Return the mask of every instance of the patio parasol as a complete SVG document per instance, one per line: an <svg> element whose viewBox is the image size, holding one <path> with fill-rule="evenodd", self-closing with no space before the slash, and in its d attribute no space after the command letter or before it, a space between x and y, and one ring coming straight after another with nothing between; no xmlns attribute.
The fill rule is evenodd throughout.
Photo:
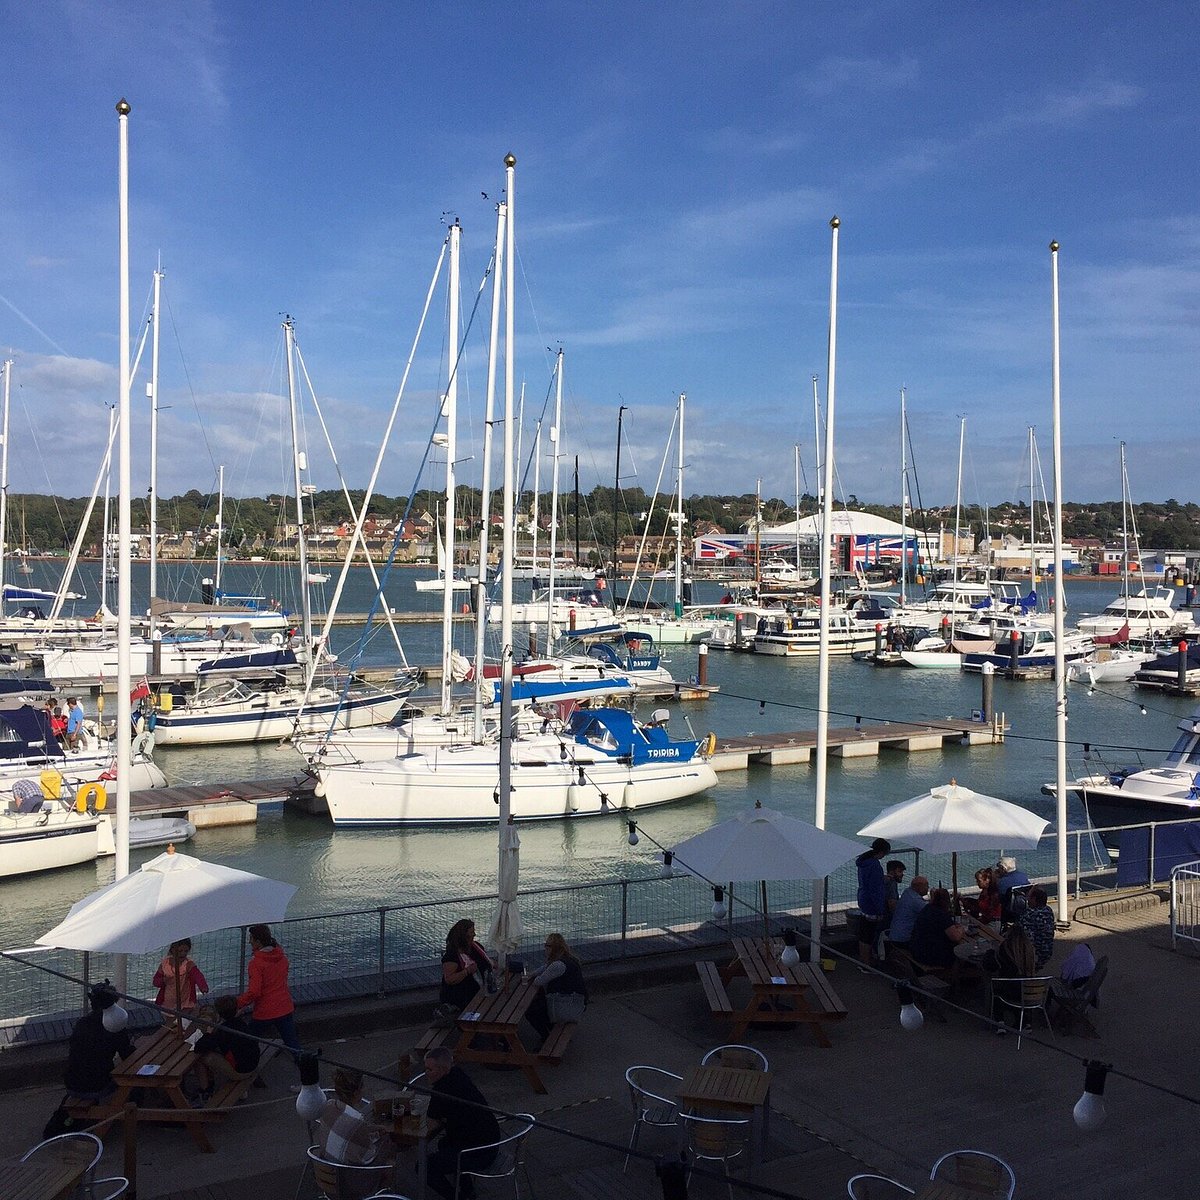
<svg viewBox="0 0 1200 1200"><path fill-rule="evenodd" d="M766 885L768 880L820 879L856 857L864 848L858 843L756 803L755 808L738 814L672 847L673 865L677 870L704 878L714 883L759 881L762 893L764 922L767 914Z"/></svg>
<svg viewBox="0 0 1200 1200"><path fill-rule="evenodd" d="M517 904L519 877L520 841L516 826L511 817L500 830L500 863L498 879L499 902L489 933L489 939L495 947L505 955L518 949L524 930Z"/></svg>
<svg viewBox="0 0 1200 1200"><path fill-rule="evenodd" d="M177 853L170 846L166 852L143 864L140 869L76 902L61 923L36 940L39 945L117 954L144 954L180 938L236 926L282 920L296 886Z"/></svg>
<svg viewBox="0 0 1200 1200"><path fill-rule="evenodd" d="M976 792L951 780L950 784L931 788L929 792L884 809L876 818L858 832L861 837L883 837L894 843L909 843L924 851L932 853L952 853L952 889L957 894L957 852L1002 848L1031 849L1036 847L1048 821L1015 804Z"/></svg>

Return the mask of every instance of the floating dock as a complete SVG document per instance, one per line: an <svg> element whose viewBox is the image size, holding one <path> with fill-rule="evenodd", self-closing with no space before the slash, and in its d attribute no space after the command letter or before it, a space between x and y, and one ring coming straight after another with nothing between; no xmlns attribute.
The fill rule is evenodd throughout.
<svg viewBox="0 0 1200 1200"><path fill-rule="evenodd" d="M302 769L288 776L235 782L174 786L132 792L130 798L130 815L136 817L183 814L198 829L256 823L258 806L277 804L293 799L304 806L312 800L313 779Z"/></svg>

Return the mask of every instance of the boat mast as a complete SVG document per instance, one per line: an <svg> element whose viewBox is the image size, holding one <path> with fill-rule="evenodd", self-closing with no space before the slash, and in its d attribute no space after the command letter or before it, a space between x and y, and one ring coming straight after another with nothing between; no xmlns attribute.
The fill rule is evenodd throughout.
<svg viewBox="0 0 1200 1200"><path fill-rule="evenodd" d="M214 600L219 603L221 590L222 544L223 540L224 465L219 465L218 470L218 502L216 520L216 554L214 588Z"/></svg>
<svg viewBox="0 0 1200 1200"><path fill-rule="evenodd" d="M834 483L832 468L835 403L838 260L838 233L841 220L835 215L830 222L832 233L829 327L827 349L827 394L825 432L825 454L820 536L820 609L818 655L818 720L816 745L815 802L814 824L819 828L825 828L827 787L830 660L829 649L831 590L832 503ZM819 963L821 956L821 936L826 882L821 878L813 883L810 923L810 955L812 963Z"/></svg>
<svg viewBox="0 0 1200 1200"><path fill-rule="evenodd" d="M801 498L800 485L800 446L798 442L794 447L795 500L795 529L794 550L797 581L799 581L800 575L800 502Z"/></svg>
<svg viewBox="0 0 1200 1200"><path fill-rule="evenodd" d="M161 282L163 277L161 258L154 275L152 319L153 330L151 366L151 376L148 389L150 402L150 465L148 506L149 546L149 594L152 600L157 596L157 562L158 556L157 517L158 491L157 468L159 399L160 303ZM154 606L150 604L150 633L153 638L155 625Z"/></svg>
<svg viewBox="0 0 1200 1200"><path fill-rule="evenodd" d="M574 484L573 488L574 498L574 526L575 560L577 569L580 565L580 558L581 552L579 518L580 514L579 467L578 455L574 455Z"/></svg>
<svg viewBox="0 0 1200 1200"><path fill-rule="evenodd" d="M549 433L552 455L552 480L551 495L552 499L549 536L549 557L546 644L548 653L554 639L554 591L556 579L556 566L558 521L559 453L561 435L561 421L564 355L561 345L556 356L555 376L556 382L554 421Z"/></svg>
<svg viewBox="0 0 1200 1200"><path fill-rule="evenodd" d="M1052 388L1054 487L1053 543L1054 565L1054 599L1056 750L1057 886L1058 923L1063 928L1069 923L1067 887L1067 778L1066 747L1067 725L1067 682L1065 662L1065 583L1063 577L1063 539L1060 357L1058 243L1053 240L1050 244L1052 276Z"/></svg>
<svg viewBox="0 0 1200 1200"><path fill-rule="evenodd" d="M1130 501L1126 462L1126 442L1120 441L1120 458L1122 489L1122 516L1123 530L1122 553L1122 578L1125 608L1125 620L1128 625L1129 613L1129 539L1128 518ZM1148 627L1148 632L1153 633L1152 627Z"/></svg>
<svg viewBox="0 0 1200 1200"><path fill-rule="evenodd" d="M675 619L683 618L683 534L684 516L683 497L684 475L684 421L686 394L680 393L678 401L679 423L678 433L677 502L675 548Z"/></svg>
<svg viewBox="0 0 1200 1200"><path fill-rule="evenodd" d="M609 581L610 597L614 613L617 609L616 586L617 577L618 533L618 513L620 489L620 472L623 414L628 410L627 406L619 405L616 451L616 464L613 499L613 532L612 575Z"/></svg>
<svg viewBox="0 0 1200 1200"><path fill-rule="evenodd" d="M901 504L900 589L900 608L905 607L907 600L906 588L908 569L907 542L907 525L908 503L907 474L906 417L906 389L903 385L900 390L900 460Z"/></svg>
<svg viewBox="0 0 1200 1200"><path fill-rule="evenodd" d="M966 416L960 416L960 436L959 443L953 554L952 561L952 617L951 621L952 627L957 623L959 614L958 610L959 602L958 586L959 580L959 556L962 492L963 459Z"/></svg>
<svg viewBox="0 0 1200 1200"><path fill-rule="evenodd" d="M1031 591L1036 589L1037 573L1036 544L1035 466L1035 428L1031 425L1028 430L1030 465L1029 485L1030 505L1030 587Z"/></svg>
<svg viewBox="0 0 1200 1200"><path fill-rule="evenodd" d="M534 446L534 472L532 502L531 506L532 542L531 560L534 576L537 572L539 535L540 471L542 421L540 417L535 427Z"/></svg>
<svg viewBox="0 0 1200 1200"><path fill-rule="evenodd" d="M475 655L474 742L481 743L483 739L483 707L486 682L484 675L484 652L487 617L487 579L491 492L491 465L495 401L495 366L498 350L502 278L508 205L502 200L497 206L497 224L494 257L495 269L493 286L482 454L481 505L481 522L476 589L476 638ZM508 573L511 564L504 563L504 571Z"/></svg>
<svg viewBox="0 0 1200 1200"><path fill-rule="evenodd" d="M0 415L0 589L3 588L7 531L8 466L10 394L11 371L14 360L8 359L3 362L3 388L2 411Z"/></svg>
<svg viewBox="0 0 1200 1200"><path fill-rule="evenodd" d="M446 441L445 558L443 577L441 710L442 716L449 716L451 709L452 676L451 657L453 652L452 629L454 598L456 499L456 481L458 369L460 358L459 332L461 227L456 217L449 230L448 328L450 367L446 393L443 402Z"/></svg>
<svg viewBox="0 0 1200 1200"><path fill-rule="evenodd" d="M761 479L756 479L755 536L755 577L756 595L760 595L762 587L761 538L762 514L761 487Z"/></svg>
<svg viewBox="0 0 1200 1200"><path fill-rule="evenodd" d="M292 444L293 476L296 505L298 567L301 591L302 643L306 653L312 652L312 622L311 599L308 582L308 565L304 520L302 472L307 470L306 453L300 448L298 428L295 368L295 343L294 324L289 315L284 322L290 425Z"/></svg>
<svg viewBox="0 0 1200 1200"><path fill-rule="evenodd" d="M107 608L107 585L110 574L111 534L110 515L111 469L111 458L107 458L105 466L105 490L102 517L100 602L101 619ZM109 413L109 438L111 442L116 414L116 409L110 406Z"/></svg>

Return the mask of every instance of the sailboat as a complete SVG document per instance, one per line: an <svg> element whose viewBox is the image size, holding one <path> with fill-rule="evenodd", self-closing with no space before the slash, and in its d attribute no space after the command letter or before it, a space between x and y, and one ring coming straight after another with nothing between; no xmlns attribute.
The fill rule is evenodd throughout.
<svg viewBox="0 0 1200 1200"><path fill-rule="evenodd" d="M511 576L502 576L501 627L502 654L500 735L497 742L448 747L374 763L314 763L313 768L335 826L355 826L462 823L555 818L602 814L680 799L712 787L717 778L707 759L713 748L711 740L671 740L662 724L668 714L644 726L623 710L604 708L575 713L565 730L550 729L527 739L514 738L511 723L514 686L511 647L513 613ZM513 494L513 257L512 212L515 158L506 158L506 198L498 207L492 338L488 369L489 427L495 375L501 265L505 264L506 295L504 465L504 562L514 561ZM476 716L483 700L477 691Z"/></svg>
<svg viewBox="0 0 1200 1200"><path fill-rule="evenodd" d="M468 579L455 577L451 566L454 542L454 531L449 525L447 517L445 537L442 531L443 525L435 511L435 520L434 524L436 549L437 577L430 579L422 579L414 581L415 590L423 593L440 592L446 590L448 578L450 590L468 590L471 585ZM451 548L448 553L447 545Z"/></svg>
<svg viewBox="0 0 1200 1200"><path fill-rule="evenodd" d="M406 698L416 687L417 677L411 673L386 690L355 682L342 684L332 681L306 689L279 675L264 681L225 678L214 680L182 704L158 716L155 734L158 744L228 744L284 739L298 732L318 732L334 725L343 729L388 723L400 712ZM283 325L287 358L298 532L298 569L302 585L302 650L313 647L311 606L305 582L309 571L305 544L302 471L306 461L298 446L294 362L294 325L289 317Z"/></svg>

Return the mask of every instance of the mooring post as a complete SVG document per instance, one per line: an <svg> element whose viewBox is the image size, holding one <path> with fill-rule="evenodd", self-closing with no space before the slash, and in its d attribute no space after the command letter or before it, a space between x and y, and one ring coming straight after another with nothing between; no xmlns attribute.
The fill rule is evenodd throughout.
<svg viewBox="0 0 1200 1200"><path fill-rule="evenodd" d="M698 661L697 682L700 687L706 687L708 680L708 657L709 649L707 643L701 642L698 647Z"/></svg>
<svg viewBox="0 0 1200 1200"><path fill-rule="evenodd" d="M982 685L981 708L981 722L986 723L991 721L993 713L994 695L994 684L995 666L990 662L984 662L981 671Z"/></svg>

